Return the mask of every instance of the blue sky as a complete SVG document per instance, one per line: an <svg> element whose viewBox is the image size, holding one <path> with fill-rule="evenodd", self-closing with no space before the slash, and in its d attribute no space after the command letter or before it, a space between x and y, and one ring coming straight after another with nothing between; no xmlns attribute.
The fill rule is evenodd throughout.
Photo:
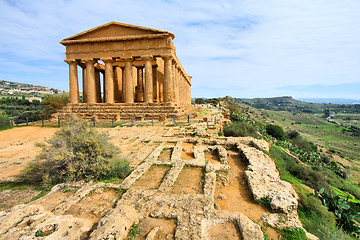
<svg viewBox="0 0 360 240"><path fill-rule="evenodd" d="M291 95L296 98L347 98L360 99L360 0L236 0L232 1L192 0L160 0L156 1L144 0L107 0L101 1L59 0L55 1L37 0L0 0L0 79L48 86L68 91L68 68L65 62L65 47L58 43L64 38L111 21L115 21L170 31L176 35L174 41L179 59L189 75L193 76L192 97L208 97L229 96L245 98Z"/></svg>

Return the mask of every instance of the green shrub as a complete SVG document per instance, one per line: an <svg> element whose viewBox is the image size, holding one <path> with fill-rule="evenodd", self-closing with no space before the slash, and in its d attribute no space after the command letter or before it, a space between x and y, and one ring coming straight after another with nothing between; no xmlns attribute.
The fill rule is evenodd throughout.
<svg viewBox="0 0 360 240"><path fill-rule="evenodd" d="M10 121L9 123L9 119L6 115L2 115L0 112L0 130L11 128Z"/></svg>
<svg viewBox="0 0 360 240"><path fill-rule="evenodd" d="M205 102L203 98L196 98L195 101L196 104L204 104L204 102Z"/></svg>
<svg viewBox="0 0 360 240"><path fill-rule="evenodd" d="M265 128L267 133L278 140L284 140L286 139L286 135L284 131L281 126L271 124L267 124Z"/></svg>
<svg viewBox="0 0 360 240"><path fill-rule="evenodd" d="M317 146L303 138L301 135L298 136L291 139L290 140L291 143L295 144L299 148L306 152L317 152Z"/></svg>
<svg viewBox="0 0 360 240"><path fill-rule="evenodd" d="M271 210L271 198L268 196L266 196L256 201L257 203L258 204L270 210Z"/></svg>
<svg viewBox="0 0 360 240"><path fill-rule="evenodd" d="M281 237L281 239L294 240L309 240L307 239L305 231L301 228L292 228L286 227L282 229L279 229L278 231Z"/></svg>
<svg viewBox="0 0 360 240"><path fill-rule="evenodd" d="M235 122L224 127L223 130L225 136L242 137L247 136L251 136L257 138L258 136L256 127L249 123L245 121L240 121L242 122Z"/></svg>
<svg viewBox="0 0 360 240"><path fill-rule="evenodd" d="M315 189L319 189L323 186L330 190L330 185L349 187L354 185L346 185L344 180L328 169L323 168L318 171L316 171L310 167L297 164L295 160L290 157L276 146L272 146L269 152L271 157L274 159L282 179L288 181L294 185L299 198L298 215L303 225L306 230L322 239L336 240L341 239L345 240L352 239L348 234L344 233L342 229L336 226L336 219L334 214L328 210L315 195L311 193L302 186L298 179L294 178L293 175L300 179L309 186Z"/></svg>
<svg viewBox="0 0 360 240"><path fill-rule="evenodd" d="M41 103L41 113L39 113L39 117L42 118L50 118L52 114L57 112L57 111L65 106L69 101L69 96L67 95L53 95L46 97Z"/></svg>
<svg viewBox="0 0 360 240"><path fill-rule="evenodd" d="M291 130L287 132L287 135L288 139L292 139L297 137L301 135L300 134L298 131L294 130Z"/></svg>
<svg viewBox="0 0 360 240"><path fill-rule="evenodd" d="M248 120L247 116L243 115L240 111L235 111L231 113L230 116L231 121L236 122L242 121L246 121Z"/></svg>
<svg viewBox="0 0 360 240"><path fill-rule="evenodd" d="M51 139L47 141L47 145L43 144L41 153L36 159L28 164L21 176L23 180L28 181L34 184L42 184L45 186L61 182L70 181L76 181L82 179L92 179L96 180L117 177L126 177L130 172L129 167L129 163L119 159L119 149L109 142L109 135L103 132L100 133L93 128L89 127L87 123L83 123L79 121L72 120L55 134Z"/></svg>
<svg viewBox="0 0 360 240"><path fill-rule="evenodd" d="M342 198L331 191L326 192L323 188L315 192L315 194L330 211L334 212L337 219L337 223L339 227L343 228L347 232L353 234L360 237L360 228L357 223L354 219L359 215L358 209L351 207L348 203L347 199Z"/></svg>
<svg viewBox="0 0 360 240"><path fill-rule="evenodd" d="M136 239L136 237L137 237L141 234L143 229L139 226L139 224L134 223L131 227L131 228L128 235L128 239L133 240L131 239Z"/></svg>

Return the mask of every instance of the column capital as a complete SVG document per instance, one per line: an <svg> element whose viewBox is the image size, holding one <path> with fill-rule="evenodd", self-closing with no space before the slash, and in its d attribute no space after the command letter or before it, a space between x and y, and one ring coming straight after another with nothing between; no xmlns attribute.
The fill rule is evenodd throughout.
<svg viewBox="0 0 360 240"><path fill-rule="evenodd" d="M105 59L100 59L105 63L110 63L114 62L114 59L110 58L103 58Z"/></svg>
<svg viewBox="0 0 360 240"><path fill-rule="evenodd" d="M143 69L145 67L143 66L134 66L138 69Z"/></svg>
<svg viewBox="0 0 360 240"><path fill-rule="evenodd" d="M69 64L73 63L77 63L78 62L74 59L66 59L63 61Z"/></svg>
<svg viewBox="0 0 360 240"><path fill-rule="evenodd" d="M123 58L123 61L128 62L133 62L134 59L131 57L126 57L128 58Z"/></svg>
<svg viewBox="0 0 360 240"><path fill-rule="evenodd" d="M96 60L92 59L84 59L82 60L86 63L84 64L88 64L91 63L89 64L97 62Z"/></svg>
<svg viewBox="0 0 360 240"><path fill-rule="evenodd" d="M162 58L166 60L170 60L174 58L173 57L171 54L165 54L160 56L162 57Z"/></svg>
<svg viewBox="0 0 360 240"><path fill-rule="evenodd" d="M153 58L154 60L153 55L145 55L140 57L143 59L146 60L153 60Z"/></svg>

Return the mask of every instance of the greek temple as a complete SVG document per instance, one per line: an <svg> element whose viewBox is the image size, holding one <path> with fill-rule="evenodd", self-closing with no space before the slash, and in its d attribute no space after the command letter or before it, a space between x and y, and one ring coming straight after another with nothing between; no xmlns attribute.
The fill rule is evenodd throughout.
<svg viewBox="0 0 360 240"><path fill-rule="evenodd" d="M111 22L64 39L60 43L66 47L66 59L69 69L70 102L62 112L68 114L76 114L82 117L112 118L119 114L121 118L127 118L131 115L144 118L153 118L162 115L167 116L185 114L191 104L191 77L186 72L176 55L176 49L172 40L176 37L172 33L165 31L115 22ZM80 96L79 85L82 85L82 99ZM81 81L78 80L81 75Z"/></svg>

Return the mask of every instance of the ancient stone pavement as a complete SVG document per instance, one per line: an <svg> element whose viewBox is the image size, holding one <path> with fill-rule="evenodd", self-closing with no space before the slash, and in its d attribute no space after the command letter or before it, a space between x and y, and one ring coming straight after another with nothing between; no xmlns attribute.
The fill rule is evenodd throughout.
<svg viewBox="0 0 360 240"><path fill-rule="evenodd" d="M302 227L296 213L297 204L297 196L291 185L281 180L274 163L266 154L269 147L265 141L248 138L233 138L217 137L216 129L203 123L199 123L186 127L166 127L150 130L137 127L112 129L110 133L113 137L113 142L121 147L123 153L131 162L134 170L122 183L91 183L81 182L57 185L45 196L28 204L19 205L6 212L0 212L0 239L36 239L39 234L49 234L42 239L125 239L135 223L143 227L142 236L148 239L253 239L263 239L263 233L260 226L251 215L251 211L236 211L242 206L235 206L225 209L215 202L221 197L217 186L231 184L226 174L232 171L229 162L229 158L243 159L246 164L244 173L250 192L246 194L257 200L267 197L271 200L271 207L275 213L264 210L261 217L265 223L278 227L289 226Z"/></svg>

